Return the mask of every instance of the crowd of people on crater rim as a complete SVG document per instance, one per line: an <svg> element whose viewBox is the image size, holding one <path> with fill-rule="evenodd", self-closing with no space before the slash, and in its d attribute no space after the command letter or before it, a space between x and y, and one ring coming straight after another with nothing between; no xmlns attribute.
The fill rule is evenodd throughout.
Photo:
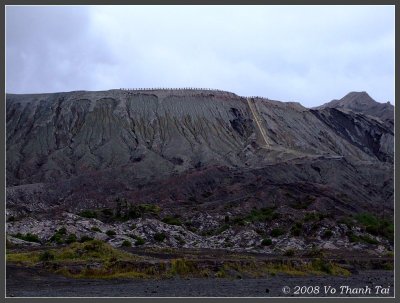
<svg viewBox="0 0 400 303"><path fill-rule="evenodd" d="M179 90L181 91L186 90L207 91L228 92L226 91L225 91L217 89L205 88L196 88L187 87L183 88L120 88L120 90L125 91L147 91L162 90L166 90L170 91ZM246 98L255 99L269 99L264 97L259 96L250 96Z"/></svg>

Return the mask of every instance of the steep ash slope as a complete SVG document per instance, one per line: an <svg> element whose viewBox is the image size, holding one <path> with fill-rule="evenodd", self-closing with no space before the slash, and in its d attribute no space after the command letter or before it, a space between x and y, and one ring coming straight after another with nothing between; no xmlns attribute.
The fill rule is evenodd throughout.
<svg viewBox="0 0 400 303"><path fill-rule="evenodd" d="M242 166L258 167L285 157L289 154L301 155L337 154L356 159L373 160L376 156L355 145L336 131L338 125L326 124L315 116L313 112L299 105L256 99L254 103L262 119L261 123L271 142L271 150L259 150L260 136L259 131L245 99L230 93L194 91L185 93L158 91L129 93L125 91L114 90L103 92L79 92L39 95L7 95L7 186L43 182L51 182L91 172L133 164L141 177L159 173L181 172L189 168L213 164L226 165L231 167ZM385 155L391 155L390 145L383 143ZM377 128L379 123L371 121Z"/></svg>

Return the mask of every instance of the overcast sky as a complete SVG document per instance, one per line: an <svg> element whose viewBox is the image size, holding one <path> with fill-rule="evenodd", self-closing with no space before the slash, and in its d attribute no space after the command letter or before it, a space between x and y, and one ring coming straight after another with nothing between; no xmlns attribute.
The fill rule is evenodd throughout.
<svg viewBox="0 0 400 303"><path fill-rule="evenodd" d="M297 101L308 107L319 105L333 99L338 99L351 91L366 91L377 101L394 103L394 6L51 6L6 6L6 91L12 93L31 93L82 90L104 90L123 87L206 87L231 91L243 96L257 95L284 101Z"/></svg>

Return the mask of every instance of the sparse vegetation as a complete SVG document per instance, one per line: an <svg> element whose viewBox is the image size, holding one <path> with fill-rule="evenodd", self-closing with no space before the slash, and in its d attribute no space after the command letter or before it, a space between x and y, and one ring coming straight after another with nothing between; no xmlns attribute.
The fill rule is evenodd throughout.
<svg viewBox="0 0 400 303"><path fill-rule="evenodd" d="M93 240L93 238L86 235L83 235L80 239L79 243L80 242L82 243Z"/></svg>
<svg viewBox="0 0 400 303"><path fill-rule="evenodd" d="M176 239L179 245L184 245L186 242L183 238L179 236L175 236L174 238Z"/></svg>
<svg viewBox="0 0 400 303"><path fill-rule="evenodd" d="M124 240L121 245L121 246L126 247L131 247L132 245L130 241L126 240Z"/></svg>
<svg viewBox="0 0 400 303"><path fill-rule="evenodd" d="M353 233L352 231L348 231L346 234L350 242L360 242L360 238Z"/></svg>
<svg viewBox="0 0 400 303"><path fill-rule="evenodd" d="M68 235L68 236L65 241L65 243L69 244L73 243L77 241L77 238L75 234L72 234Z"/></svg>
<svg viewBox="0 0 400 303"><path fill-rule="evenodd" d="M114 230L107 230L106 232L107 236L112 237L117 234L116 233Z"/></svg>
<svg viewBox="0 0 400 303"><path fill-rule="evenodd" d="M234 218L228 221L234 225L242 226L246 225L246 223L262 222L266 222L271 221L280 217L280 214L276 213L274 207L269 207L271 208L259 208L261 209L256 208L252 209L250 213L247 215L243 217L239 216Z"/></svg>
<svg viewBox="0 0 400 303"><path fill-rule="evenodd" d="M306 209L315 201L315 197L309 196L309 195L302 200L298 200L294 203L290 204L291 207L295 209Z"/></svg>
<svg viewBox="0 0 400 303"><path fill-rule="evenodd" d="M364 235L359 237L362 241L366 243L375 245L379 243L376 239L374 239L371 237L367 235Z"/></svg>
<svg viewBox="0 0 400 303"><path fill-rule="evenodd" d="M40 241L37 235L29 233L28 233L24 235L20 233L17 233L17 234L13 236L15 237L25 241L31 242L35 242L40 243Z"/></svg>
<svg viewBox="0 0 400 303"><path fill-rule="evenodd" d="M270 238L266 238L262 240L261 245L264 246L268 246L272 245L272 240Z"/></svg>
<svg viewBox="0 0 400 303"><path fill-rule="evenodd" d="M286 256L291 257L295 255L295 250L293 249L288 249L284 252L284 256Z"/></svg>
<svg viewBox="0 0 400 303"><path fill-rule="evenodd" d="M312 213L306 213L304 217L304 221L306 222L315 221L320 221L326 217L327 217L327 215L322 213L314 212L310 212Z"/></svg>
<svg viewBox="0 0 400 303"><path fill-rule="evenodd" d="M332 237L333 233L331 230L325 230L324 235L323 233L323 238L326 239L328 239Z"/></svg>
<svg viewBox="0 0 400 303"><path fill-rule="evenodd" d="M174 225L181 226L182 224L182 223L179 218L179 216L175 215L176 216L171 217L173 216L168 216L163 218L162 221L163 222L170 225Z"/></svg>
<svg viewBox="0 0 400 303"><path fill-rule="evenodd" d="M82 217L89 218L97 218L97 213L94 211L89 210L85 210L81 212L78 214Z"/></svg>
<svg viewBox="0 0 400 303"><path fill-rule="evenodd" d="M161 242L165 240L166 236L164 233L157 233L154 235L154 239L158 242Z"/></svg>
<svg viewBox="0 0 400 303"><path fill-rule="evenodd" d="M49 261L54 260L55 257L53 253L49 251L45 251L39 255L39 260L42 261Z"/></svg>
<svg viewBox="0 0 400 303"><path fill-rule="evenodd" d="M363 214L356 215L355 218L358 222L364 226L366 231L371 234L377 236L379 235L384 237L388 239L389 241L393 242L394 236L394 226L393 222L391 222L385 219L381 219L372 214L368 213L361 213Z"/></svg>
<svg viewBox="0 0 400 303"><path fill-rule="evenodd" d="M302 231L302 224L301 222L297 222L296 224L292 226L291 231L291 235L296 236L300 236Z"/></svg>
<svg viewBox="0 0 400 303"><path fill-rule="evenodd" d="M50 242L53 242L57 244L63 244L65 241L65 237L67 233L67 231L65 227L63 227L57 230L56 231L50 239Z"/></svg>
<svg viewBox="0 0 400 303"><path fill-rule="evenodd" d="M139 246L145 244L145 240L144 239L140 237L136 237L136 239L135 246Z"/></svg>
<svg viewBox="0 0 400 303"><path fill-rule="evenodd" d="M279 228L275 228L273 229L272 229L271 233L270 233L272 237L278 237L286 233L285 232L283 229Z"/></svg>
<svg viewBox="0 0 400 303"><path fill-rule="evenodd" d="M100 228L96 227L98 226L93 226L91 229L91 231L97 232L101 232Z"/></svg>
<svg viewBox="0 0 400 303"><path fill-rule="evenodd" d="M333 262L317 258L310 262L300 263L289 260L271 261L266 262L248 258L229 261L224 264L216 270L212 268L202 268L196 259L192 259L178 258L170 261L169 267L165 262L154 263L150 262L145 266L135 266L136 262L131 262L134 260L141 260L141 257L114 248L106 243L96 240L92 240L84 243L74 243L66 247L41 251L26 252L20 253L7 253L7 262L14 262L23 263L29 265L34 265L40 262L52 262L58 273L77 278L115 278L120 277L126 278L169 277L177 275L184 277L188 276L197 277L209 277L213 275L213 269L216 277L224 277L237 278L244 275L252 277L259 277L268 274L273 275L277 273L285 273L291 275L322 274L339 275L349 275L349 272ZM84 267L79 271L70 272L68 265L71 261L78 262L93 262L100 263L100 267L92 268L89 266ZM286 255L291 256L295 254L293 250L287 250ZM128 246L128 243L121 246Z"/></svg>
<svg viewBox="0 0 400 303"><path fill-rule="evenodd" d="M56 244L60 244L64 243L63 238L62 240L63 236L64 235L62 235L57 232L50 238L51 243L52 242L55 242Z"/></svg>

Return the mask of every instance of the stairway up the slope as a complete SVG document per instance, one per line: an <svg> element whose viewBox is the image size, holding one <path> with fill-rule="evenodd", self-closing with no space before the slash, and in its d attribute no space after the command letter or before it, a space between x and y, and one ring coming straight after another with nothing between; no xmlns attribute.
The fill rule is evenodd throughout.
<svg viewBox="0 0 400 303"><path fill-rule="evenodd" d="M255 109L255 104L253 104L253 102L252 98L246 98L250 109L254 119L256 123L262 138L262 142L263 140L261 147L269 150L270 146L267 135L266 134L265 128L262 125L262 121L260 116L258 113L256 107Z"/></svg>

